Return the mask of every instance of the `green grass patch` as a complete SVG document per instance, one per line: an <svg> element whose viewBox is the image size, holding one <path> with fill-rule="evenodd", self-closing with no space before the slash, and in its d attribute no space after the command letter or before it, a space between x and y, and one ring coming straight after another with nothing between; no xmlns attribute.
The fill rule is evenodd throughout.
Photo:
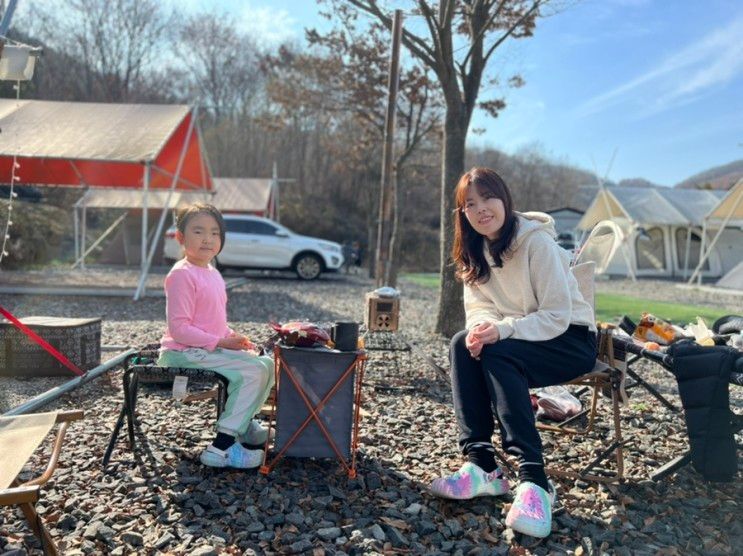
<svg viewBox="0 0 743 556"><path fill-rule="evenodd" d="M626 315L635 322L639 321L642 312L648 312L682 326L690 322L695 322L697 316L702 317L709 328L714 321L730 312L723 309L719 309L702 306L679 304L668 302L654 301L636 297L604 293L596 293L596 318L601 321L608 322L617 322L622 315Z"/></svg>
<svg viewBox="0 0 743 556"><path fill-rule="evenodd" d="M596 319L605 322L618 322L624 314L637 323L642 313L648 312L682 326L690 322L695 322L697 316L702 317L710 328L714 321L723 316L731 313L731 310L719 309L707 307L649 300L644 298L606 293L596 293ZM432 288L438 288L440 281L439 273L405 273L401 278L421 286Z"/></svg>
<svg viewBox="0 0 743 556"><path fill-rule="evenodd" d="M421 286L432 288L438 288L440 283L440 275L437 273L403 273L400 278Z"/></svg>

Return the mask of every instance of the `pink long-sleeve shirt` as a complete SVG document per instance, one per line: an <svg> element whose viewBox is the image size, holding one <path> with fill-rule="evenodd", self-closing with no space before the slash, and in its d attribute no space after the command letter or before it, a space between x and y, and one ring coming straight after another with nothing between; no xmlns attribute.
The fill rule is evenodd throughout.
<svg viewBox="0 0 743 556"><path fill-rule="evenodd" d="M215 349L219 340L230 335L233 331L227 326L226 309L227 296L225 283L220 273L212 266L200 267L183 259L175 263L165 279L167 327L161 342L162 349L181 351L195 346L210 351Z"/></svg>

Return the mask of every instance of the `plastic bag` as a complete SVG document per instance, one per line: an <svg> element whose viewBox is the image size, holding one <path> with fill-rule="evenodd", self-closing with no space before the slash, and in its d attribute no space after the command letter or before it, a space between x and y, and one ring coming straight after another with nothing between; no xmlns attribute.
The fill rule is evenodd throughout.
<svg viewBox="0 0 743 556"><path fill-rule="evenodd" d="M306 347L312 347L317 344L326 345L330 342L330 336L327 331L314 323L303 321L293 321L282 324L274 323L269 324L278 334L282 343L287 346Z"/></svg>
<svg viewBox="0 0 743 556"><path fill-rule="evenodd" d="M678 334L675 328L669 323L649 313L644 312L641 319L632 336L643 342L652 341L662 345L669 345L677 338Z"/></svg>
<svg viewBox="0 0 743 556"><path fill-rule="evenodd" d="M559 385L536 389L536 394L538 398L537 403L538 407L537 414L537 418L544 418L556 421L562 421L582 411L582 404L576 397L572 395L566 387Z"/></svg>

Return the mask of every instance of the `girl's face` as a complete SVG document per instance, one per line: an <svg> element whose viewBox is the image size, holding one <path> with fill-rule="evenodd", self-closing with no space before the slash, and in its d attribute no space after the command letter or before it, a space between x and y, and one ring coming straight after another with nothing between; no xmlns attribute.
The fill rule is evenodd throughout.
<svg viewBox="0 0 743 556"><path fill-rule="evenodd" d="M209 214L203 213L199 213L192 216L186 224L184 234L176 230L176 239L184 247L185 257L192 264L203 267L207 267L211 260L219 253L221 246L220 228L215 218Z"/></svg>
<svg viewBox="0 0 743 556"><path fill-rule="evenodd" d="M468 221L475 231L491 240L496 240L505 222L505 209L503 201L495 196L493 193L486 189L479 191L476 186L469 185L462 210Z"/></svg>

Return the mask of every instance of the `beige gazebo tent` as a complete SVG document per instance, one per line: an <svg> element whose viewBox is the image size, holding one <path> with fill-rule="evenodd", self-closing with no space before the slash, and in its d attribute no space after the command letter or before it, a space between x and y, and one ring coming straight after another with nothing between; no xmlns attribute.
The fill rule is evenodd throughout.
<svg viewBox="0 0 743 556"><path fill-rule="evenodd" d="M698 264L688 283L692 284L696 278L701 284L701 274L700 270L707 259L726 228L737 228L743 231L743 177L728 192L720 201L706 216L704 220L703 232L702 255ZM717 232L709 244L705 247L706 233L707 229L717 229ZM736 264L736 268L743 270L740 264Z"/></svg>

